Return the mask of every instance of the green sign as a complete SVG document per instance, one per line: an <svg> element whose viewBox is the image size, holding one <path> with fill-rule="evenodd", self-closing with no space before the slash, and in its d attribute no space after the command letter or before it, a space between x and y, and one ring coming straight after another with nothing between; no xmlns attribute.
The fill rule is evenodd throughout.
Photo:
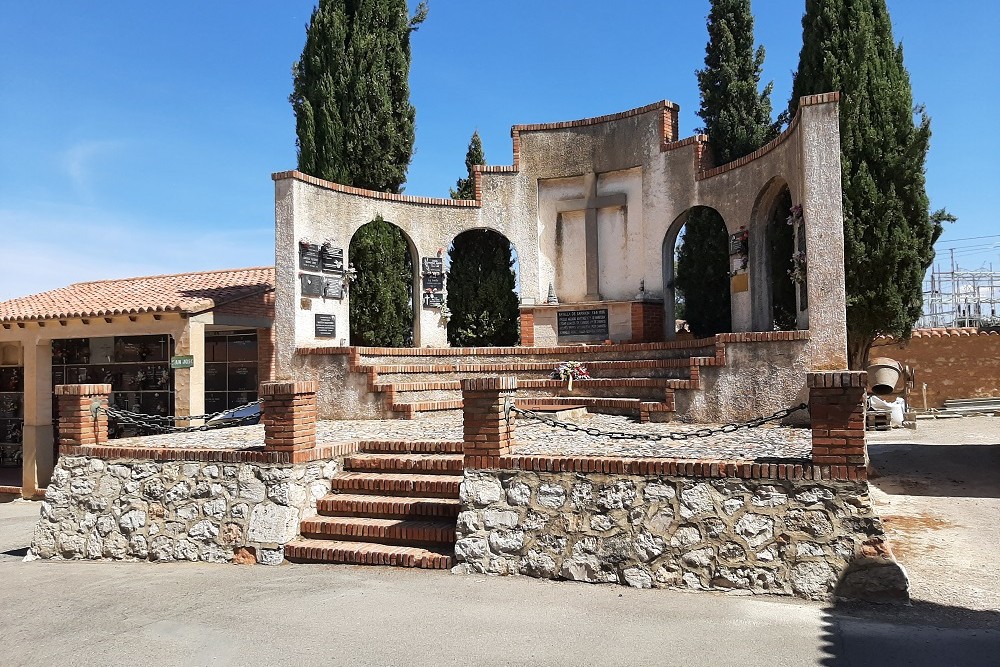
<svg viewBox="0 0 1000 667"><path fill-rule="evenodd" d="M170 362L171 369L183 369L192 368L194 365L194 357L191 355L180 355L171 357Z"/></svg>

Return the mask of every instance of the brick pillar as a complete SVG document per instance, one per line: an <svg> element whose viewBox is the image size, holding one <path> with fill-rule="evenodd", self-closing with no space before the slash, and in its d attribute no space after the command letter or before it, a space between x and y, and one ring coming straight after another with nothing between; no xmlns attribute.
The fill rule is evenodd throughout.
<svg viewBox="0 0 1000 667"><path fill-rule="evenodd" d="M520 313L520 345L526 347L532 347L535 345L534 338L534 314L532 310L522 310Z"/></svg>
<svg viewBox="0 0 1000 667"><path fill-rule="evenodd" d="M462 380L463 403L463 420L464 450L466 467L492 467L497 464L496 457L509 454L514 432L514 415L510 414L509 420L505 412L506 405L513 400L517 385L516 376L474 378Z"/></svg>
<svg viewBox="0 0 1000 667"><path fill-rule="evenodd" d="M814 465L829 466L841 466L864 469L867 465L867 454L865 438L865 423L863 399L867 380L867 372L836 371L832 372L811 372L807 374L807 384L809 388L809 402L812 436L812 458Z"/></svg>
<svg viewBox="0 0 1000 667"><path fill-rule="evenodd" d="M298 451L316 448L316 424L317 418L316 395L319 384L315 381L285 381L283 382L265 382L260 385L260 397L262 401L262 419L265 429L265 438L264 442L266 451Z"/></svg>
<svg viewBox="0 0 1000 667"><path fill-rule="evenodd" d="M660 342L664 340L664 307L662 302L637 301L631 303L631 337L630 342L634 343L655 342Z"/></svg>
<svg viewBox="0 0 1000 667"><path fill-rule="evenodd" d="M108 421L107 414L101 411L95 417L92 411L92 406L95 402L106 408L112 388L110 384L74 384L72 385L58 385L53 389L57 399L59 446L93 446L106 444L108 440Z"/></svg>
<svg viewBox="0 0 1000 667"><path fill-rule="evenodd" d="M269 328L257 328L258 354L258 377L260 382L266 382L273 380L275 365L276 367L275 349L273 335L273 329Z"/></svg>

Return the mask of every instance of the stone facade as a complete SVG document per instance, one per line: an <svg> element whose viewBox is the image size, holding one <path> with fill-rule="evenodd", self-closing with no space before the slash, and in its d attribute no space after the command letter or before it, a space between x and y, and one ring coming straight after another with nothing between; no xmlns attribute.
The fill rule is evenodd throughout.
<svg viewBox="0 0 1000 667"><path fill-rule="evenodd" d="M41 558L126 560L282 563L282 546L298 536L300 520L316 514L316 500L330 492L331 480L340 465L335 458L296 464L269 464L111 459L83 456L62 456L55 468L32 540L31 552Z"/></svg>
<svg viewBox="0 0 1000 667"><path fill-rule="evenodd" d="M715 478L710 480L678 477L467 469L462 487L456 547L457 571L496 574L522 574L541 578L620 583L640 588L665 587L748 591L823 599L836 595L888 600L906 599L907 579L885 546L883 528L874 511L865 481L854 481Z"/></svg>

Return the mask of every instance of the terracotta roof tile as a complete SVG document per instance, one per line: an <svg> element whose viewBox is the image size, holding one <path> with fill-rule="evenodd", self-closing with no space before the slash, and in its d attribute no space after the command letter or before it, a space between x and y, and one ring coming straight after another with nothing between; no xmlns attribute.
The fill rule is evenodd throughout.
<svg viewBox="0 0 1000 667"><path fill-rule="evenodd" d="M997 331L983 330L973 327L947 328L942 327L936 328L914 329L912 337L917 338L965 337L980 336L996 336L1000 335ZM897 342L893 337L881 336L875 340L874 345L889 345Z"/></svg>
<svg viewBox="0 0 1000 667"><path fill-rule="evenodd" d="M251 268L152 276L78 283L46 292L0 302L0 322L96 317L159 312L179 312L194 313L274 287L275 276L274 267Z"/></svg>

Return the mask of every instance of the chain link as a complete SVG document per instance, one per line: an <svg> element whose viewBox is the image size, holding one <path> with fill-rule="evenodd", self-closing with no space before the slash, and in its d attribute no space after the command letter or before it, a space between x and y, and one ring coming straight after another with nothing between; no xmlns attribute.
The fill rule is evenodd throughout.
<svg viewBox="0 0 1000 667"><path fill-rule="evenodd" d="M147 431L152 431L156 434L203 431L239 426L250 423L261 418L259 413L252 414L212 424L206 422L229 413L234 413L261 404L263 400L257 400L238 407L214 413L201 415L149 415L112 407L101 407L100 411L105 413L109 419L113 419L120 426L134 426ZM205 425L181 427L173 424L178 421L192 421L195 420L206 420Z"/></svg>
<svg viewBox="0 0 1000 667"><path fill-rule="evenodd" d="M720 433L731 433L744 428L756 428L773 421L777 421L809 407L803 403L797 406L782 409L769 416L756 418L745 422L730 423L717 428L702 428L689 432L647 433L632 433L620 431L604 431L593 427L587 428L571 422L560 421L549 416L511 405L508 411L545 424L572 432L581 432L594 437L605 437L615 440L634 440L658 442L665 440L683 441L695 438L705 438Z"/></svg>

